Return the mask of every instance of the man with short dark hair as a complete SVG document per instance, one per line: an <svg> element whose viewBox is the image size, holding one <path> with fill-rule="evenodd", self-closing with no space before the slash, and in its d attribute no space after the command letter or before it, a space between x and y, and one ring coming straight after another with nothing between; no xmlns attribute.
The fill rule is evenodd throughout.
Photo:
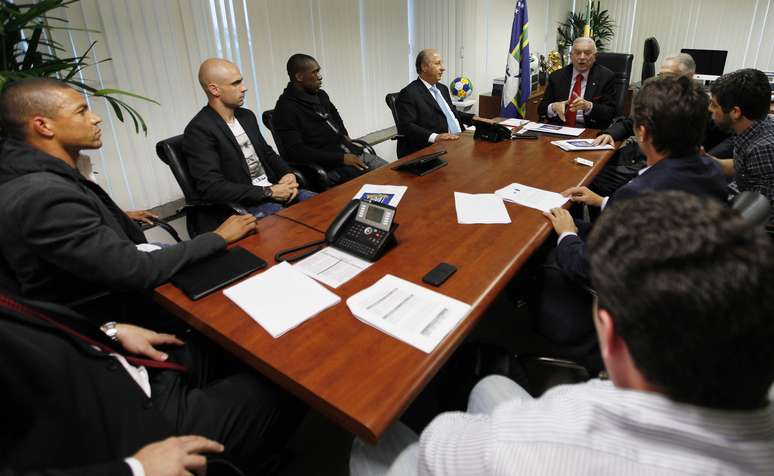
<svg viewBox="0 0 774 476"><path fill-rule="evenodd" d="M771 474L774 470L774 409L767 394L774 378L774 289L769 282L774 270L774 246L762 228L751 228L737 213L717 201L680 192L650 192L632 200L621 200L601 217L589 239L593 284L598 294L593 321L601 352L610 380L558 386L536 400L509 378L493 375L482 380L471 393L467 413L446 413L436 417L418 438L401 423L389 428L375 448L356 439L350 461L351 475L402 475L567 474Z"/></svg>
<svg viewBox="0 0 774 476"><path fill-rule="evenodd" d="M761 71L754 69L743 69L721 76L712 84L710 105L713 121L721 128L735 133L733 141L733 159L718 159L726 175L734 178L735 184L739 191L756 191L767 197L772 205L769 223L774 225L774 119L768 116L771 90L766 75Z"/></svg>
<svg viewBox="0 0 774 476"><path fill-rule="evenodd" d="M200 65L198 77L200 85L207 97L207 103L188 124L184 131L183 150L190 173L194 180L196 188L204 200L216 203L234 202L241 205L258 218L270 215L294 203L310 198L316 194L300 188L296 177L288 165L264 140L254 113L248 109L242 107L247 89L239 68L232 62L219 58L209 58ZM213 207L210 220L219 217L219 211Z"/></svg>
<svg viewBox="0 0 774 476"><path fill-rule="evenodd" d="M428 48L419 52L415 64L418 78L400 91L396 104L398 119L397 129L399 134L397 149L397 157L402 157L428 146L433 143L458 139L465 126L473 124L473 115L457 111L451 101L449 90L441 81L445 68L442 57L436 49Z"/></svg>
<svg viewBox="0 0 774 476"><path fill-rule="evenodd" d="M134 291L151 289L165 282L184 266L222 250L229 244L256 230L254 217L231 217L212 233L205 233L192 240L149 252L141 251L146 241L141 229L116 205L99 185L84 178L75 167L81 150L101 148L100 117L89 110L85 97L58 80L37 78L17 81L7 86L0 97L0 119L7 138L0 147L0 230L0 270L6 279L15 283L15 291L31 298L68 303L108 290Z"/></svg>
<svg viewBox="0 0 774 476"><path fill-rule="evenodd" d="M550 75L543 98L538 106L538 115L552 123L560 124L571 127L581 126L601 129L607 127L615 115L616 105L614 83L614 73L606 67L596 64L596 45L593 39L581 36L573 42L570 53L571 63Z"/></svg>
<svg viewBox="0 0 774 476"><path fill-rule="evenodd" d="M321 89L322 82L321 67L313 57L303 54L293 54L287 62L287 70L290 81L275 105L272 121L275 133L280 141L287 160L291 162L313 162L324 168L332 181L336 184L344 182L386 164L384 160L364 150L363 146L352 141L338 111L325 91Z"/></svg>
<svg viewBox="0 0 774 476"><path fill-rule="evenodd" d="M706 111L708 100L706 93L687 77L667 75L649 79L634 99L633 114L636 133L640 140L640 148L646 157L646 166L635 178L608 197L602 197L586 187L573 187L561 193L573 201L605 209L617 202L634 197L648 190L678 190L711 197L723 202L726 198L726 181L720 168L712 159L699 155L699 150L708 118ZM556 252L549 255L543 274L544 282L539 296L537 330L553 342L571 350L568 356L578 360L591 359L586 364L592 367L598 367L593 325L587 308L591 298L586 289L589 285L589 266L585 249L585 238L591 226L588 222L575 221L565 208L556 208L544 214L550 219L558 236Z"/></svg>

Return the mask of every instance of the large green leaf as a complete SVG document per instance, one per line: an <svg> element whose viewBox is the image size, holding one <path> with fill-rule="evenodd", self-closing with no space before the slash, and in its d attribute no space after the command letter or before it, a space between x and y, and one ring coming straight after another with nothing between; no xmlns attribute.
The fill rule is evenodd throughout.
<svg viewBox="0 0 774 476"><path fill-rule="evenodd" d="M159 105L158 101L138 94L115 88L98 88L78 79L86 68L111 60L107 58L90 62L92 52L97 42L92 42L82 54L72 57L66 56L66 47L53 39L49 33L53 30L96 33L100 32L87 28L76 28L68 26L66 18L57 15L57 9L66 7L80 0L42 0L26 3L15 3L11 0L0 0L0 82L0 89L4 88L9 82L29 77L51 77L61 79L86 95L103 98L108 101L116 117L121 121L128 115L134 125L135 131L147 134L147 125L136 109L124 101L114 96L119 95L150 102Z"/></svg>

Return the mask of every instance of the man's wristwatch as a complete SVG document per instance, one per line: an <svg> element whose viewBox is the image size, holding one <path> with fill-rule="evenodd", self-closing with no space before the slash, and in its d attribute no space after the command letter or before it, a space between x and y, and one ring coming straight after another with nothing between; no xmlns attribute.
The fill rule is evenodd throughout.
<svg viewBox="0 0 774 476"><path fill-rule="evenodd" d="M265 186L263 190L266 198L272 198L273 196L273 192L270 186L266 187Z"/></svg>
<svg viewBox="0 0 774 476"><path fill-rule="evenodd" d="M110 339L114 341L118 341L118 336L117 338L118 333L117 324L115 321L111 321L105 323L100 327L101 331L105 333Z"/></svg>

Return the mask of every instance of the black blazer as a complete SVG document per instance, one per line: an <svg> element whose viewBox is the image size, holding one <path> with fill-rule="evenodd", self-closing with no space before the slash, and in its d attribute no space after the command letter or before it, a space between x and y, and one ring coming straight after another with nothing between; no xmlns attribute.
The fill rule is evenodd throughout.
<svg viewBox="0 0 774 476"><path fill-rule="evenodd" d="M614 78L614 73L602 65L594 64L588 75L584 98L594 104L590 114L584 116L585 120L585 127L603 129L609 126L616 112L616 104ZM547 107L554 102L567 100L570 94L573 70L572 63L551 74L542 100L538 106L538 114L541 119L546 118L550 123L563 124L558 117L547 119Z"/></svg>
<svg viewBox="0 0 774 476"><path fill-rule="evenodd" d="M398 116L398 132L402 137L398 137L397 152L399 158L421 149L429 145L428 138L433 133L448 133L448 125L444 114L433 96L419 77L400 91L396 104ZM448 88L439 82L437 86L452 112L459 121L461 129L465 130L463 125L472 125L474 115L457 111L452 103Z"/></svg>
<svg viewBox="0 0 774 476"><path fill-rule="evenodd" d="M130 469L123 459L133 454L146 444L175 435L174 427L154 406L117 360L50 324L17 311L0 307L0 393L0 474L7 476L25 474L53 476L114 476L131 476ZM44 313L96 341L115 347L96 326L61 306L39 304L47 309Z"/></svg>
<svg viewBox="0 0 774 476"><path fill-rule="evenodd" d="M331 102L326 92L320 89L316 95L309 94L297 88L290 82L277 102L273 114L273 125L275 134L279 136L283 149L283 153L290 162L314 162L328 170L343 166L344 151L341 147L342 135L349 136L337 109ZM328 121L338 129L338 134L329 126Z"/></svg>
<svg viewBox="0 0 774 476"><path fill-rule="evenodd" d="M663 159L619 189L609 197L606 207L614 206L615 202L635 197L644 192L654 190L662 191L677 190L701 196L712 197L725 202L728 193L725 177L720 167L715 161L704 156L690 156L686 157ZM567 236L557 246L557 264L564 274L584 284L590 284L590 269L585 247L585 233L579 233L579 236Z"/></svg>
<svg viewBox="0 0 774 476"><path fill-rule="evenodd" d="M187 164L197 190L204 200L217 203L234 202L249 206L257 204L266 199L264 188L253 186L244 156L234 136L226 123L215 110L206 105L189 123L184 131L183 150ZM292 171L289 167L262 138L256 116L249 109L240 108L235 111L235 116L247 134L271 183L277 183L281 177Z"/></svg>

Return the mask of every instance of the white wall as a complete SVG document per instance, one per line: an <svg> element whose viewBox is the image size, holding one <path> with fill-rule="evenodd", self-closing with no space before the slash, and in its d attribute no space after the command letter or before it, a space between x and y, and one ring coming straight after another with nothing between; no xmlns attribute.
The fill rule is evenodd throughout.
<svg viewBox="0 0 774 476"><path fill-rule="evenodd" d="M601 0L601 6L609 10L619 26L610 51L626 52L635 54L632 77L638 80L641 75L643 44L646 38L654 37L658 40L661 52L657 65L666 57L679 52L681 48L718 49L729 51L724 72L730 72L747 66L765 70L774 70L774 3L770 0L736 0L732 2L725 0Z"/></svg>

